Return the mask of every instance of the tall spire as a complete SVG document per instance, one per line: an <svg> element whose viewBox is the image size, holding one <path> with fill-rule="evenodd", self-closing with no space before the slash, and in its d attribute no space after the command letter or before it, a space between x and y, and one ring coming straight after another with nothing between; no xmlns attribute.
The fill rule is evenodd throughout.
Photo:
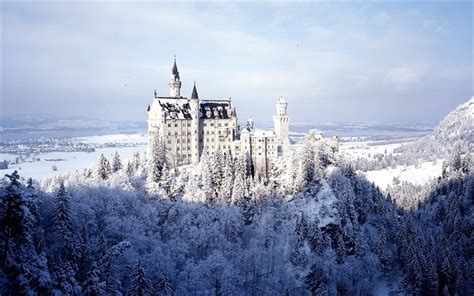
<svg viewBox="0 0 474 296"><path fill-rule="evenodd" d="M172 73L169 84L170 90L170 97L181 97L180 93L181 83L179 73L176 62L176 55L174 58L174 62L172 70Z"/></svg>
<svg viewBox="0 0 474 296"><path fill-rule="evenodd" d="M191 99L198 99L198 93L196 88L196 84L194 80L194 84L192 92Z"/></svg>
<svg viewBox="0 0 474 296"><path fill-rule="evenodd" d="M180 78L179 73L176 62L176 56L174 56L174 64L172 69L172 73L175 77L175 78L179 80Z"/></svg>

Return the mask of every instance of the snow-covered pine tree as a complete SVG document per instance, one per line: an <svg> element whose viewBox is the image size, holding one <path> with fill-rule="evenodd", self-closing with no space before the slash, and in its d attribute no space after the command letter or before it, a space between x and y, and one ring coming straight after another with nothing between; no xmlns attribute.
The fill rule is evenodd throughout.
<svg viewBox="0 0 474 296"><path fill-rule="evenodd" d="M161 296L171 296L175 295L175 292L171 283L167 278L163 278L158 282L157 289L157 294Z"/></svg>
<svg viewBox="0 0 474 296"><path fill-rule="evenodd" d="M38 252L35 246L35 233L42 233L42 229L39 223L40 219L37 207L37 197L32 191L33 190L31 182L26 190L19 182L19 176L16 170L13 174L5 176L9 179L9 184L4 188L0 189L1 202L0 207L0 223L2 226L2 262L0 274L7 277L11 280L2 286L2 290L7 294L14 294L18 293L23 294L50 293L51 283L52 283L45 255L42 251Z"/></svg>
<svg viewBox="0 0 474 296"><path fill-rule="evenodd" d="M57 264L57 268L54 273L55 282L58 290L53 294L58 295L80 295L80 291L81 289L75 277L75 273L74 269L69 261L64 261L60 259Z"/></svg>
<svg viewBox="0 0 474 296"><path fill-rule="evenodd" d="M166 154L166 149L164 144L158 137L154 137L150 157L148 163L147 187L152 187L154 184L159 183L162 177L163 169L167 163Z"/></svg>
<svg viewBox="0 0 474 296"><path fill-rule="evenodd" d="M327 283L329 280L327 272L321 264L313 264L310 269L310 270L304 278L304 281L307 287L310 291L312 295L316 296L317 295L326 295L327 291Z"/></svg>
<svg viewBox="0 0 474 296"><path fill-rule="evenodd" d="M234 165L232 157L230 153L230 151L224 155L224 160L223 179L221 189L219 195L220 199L228 203L232 202L231 201L233 184L234 182Z"/></svg>
<svg viewBox="0 0 474 296"><path fill-rule="evenodd" d="M245 164L245 160L242 156L236 160L235 164L234 177L231 199L232 204L238 204L242 201L243 201L245 196L246 190L246 181Z"/></svg>
<svg viewBox="0 0 474 296"><path fill-rule="evenodd" d="M99 261L106 255L108 248L107 240L102 230L101 232L100 230L99 234L97 248L96 253L96 257L97 261Z"/></svg>
<svg viewBox="0 0 474 296"><path fill-rule="evenodd" d="M100 271L97 265L97 262L93 261L91 268L87 275L86 280L83 285L82 295L87 296L100 296L105 295L105 292L102 287L100 283Z"/></svg>
<svg viewBox="0 0 474 296"><path fill-rule="evenodd" d="M109 163L108 159L103 155L105 154L101 154L98 165L97 172L98 176L103 180L107 180L111 173L110 161Z"/></svg>
<svg viewBox="0 0 474 296"><path fill-rule="evenodd" d="M212 155L211 162L212 177L214 186L214 190L218 193L220 192L224 175L224 157L222 152L220 148L218 148L216 152Z"/></svg>
<svg viewBox="0 0 474 296"><path fill-rule="evenodd" d="M299 162L299 167L296 178L295 183L295 191L299 191L301 192L306 190L310 184L314 181L315 169L315 154L313 145L308 141L306 141L302 151L301 158Z"/></svg>
<svg viewBox="0 0 474 296"><path fill-rule="evenodd" d="M213 175L212 162L212 158L210 158L206 150L204 151L201 156L200 166L201 170L200 174L201 176L201 181L202 187L204 194L204 199L207 205L211 205L215 203L216 199L216 193Z"/></svg>
<svg viewBox="0 0 474 296"><path fill-rule="evenodd" d="M298 221L296 225L295 234L295 247L299 248L299 247L303 246L304 242L308 239L309 227L308 221L306 215L302 212L300 218Z"/></svg>
<svg viewBox="0 0 474 296"><path fill-rule="evenodd" d="M104 280L106 284L105 289L107 293L111 293L117 290L116 286L117 282L113 276L117 259L122 256L125 251L131 247L131 243L128 241L123 241L109 248L104 256L100 260L98 265L100 270L100 273Z"/></svg>
<svg viewBox="0 0 474 296"><path fill-rule="evenodd" d="M472 169L473 165L471 155L469 151L467 151L462 160L462 172L467 175L472 172Z"/></svg>
<svg viewBox="0 0 474 296"><path fill-rule="evenodd" d="M5 175L9 180L10 182L2 194L1 205L1 212L2 216L0 221L2 226L1 228L3 233L2 256L2 266L6 268L8 261L9 255L12 250L12 240L22 236L28 230L23 226L24 210L24 204L20 190L19 176L17 171L15 171L10 175Z"/></svg>
<svg viewBox="0 0 474 296"><path fill-rule="evenodd" d="M132 157L132 161L131 162L133 171L136 172L141 168L142 164L141 157L140 158L140 154L138 151L134 153Z"/></svg>
<svg viewBox="0 0 474 296"><path fill-rule="evenodd" d="M132 163L129 161L127 161L126 170L125 168L126 173L128 176L132 176L134 171Z"/></svg>
<svg viewBox="0 0 474 296"><path fill-rule="evenodd" d="M153 287L140 261L139 261L134 268L131 275L131 280L127 295L134 296L140 296L153 295L154 291Z"/></svg>
<svg viewBox="0 0 474 296"><path fill-rule="evenodd" d="M122 169L122 164L120 156L118 152L119 151L115 151L113 158L112 165L112 172L116 173L118 171Z"/></svg>
<svg viewBox="0 0 474 296"><path fill-rule="evenodd" d="M89 235L87 230L84 224L81 230L80 230L78 242L78 260L77 265L78 269L77 276L78 281L80 282L84 281L85 278L90 266L92 259L90 247Z"/></svg>
<svg viewBox="0 0 474 296"><path fill-rule="evenodd" d="M170 199L174 199L173 195L172 197L171 195L176 176L175 176L173 168L169 168L169 167L166 162L163 165L163 166L161 174L161 178L159 182L160 187L164 190L166 194Z"/></svg>
<svg viewBox="0 0 474 296"><path fill-rule="evenodd" d="M318 255L321 255L324 248L325 247L323 242L324 242L321 230L319 226L319 218L316 216L312 223L309 225L308 232L308 239L310 247L313 252Z"/></svg>
<svg viewBox="0 0 474 296"><path fill-rule="evenodd" d="M74 223L71 212L70 206L69 195L66 190L63 182L61 182L57 191L56 196L55 208L52 219L53 221L53 231L58 234L60 240L58 243L60 244L61 248L62 255L64 260L72 260L76 259L75 240L74 242L75 234L75 229Z"/></svg>

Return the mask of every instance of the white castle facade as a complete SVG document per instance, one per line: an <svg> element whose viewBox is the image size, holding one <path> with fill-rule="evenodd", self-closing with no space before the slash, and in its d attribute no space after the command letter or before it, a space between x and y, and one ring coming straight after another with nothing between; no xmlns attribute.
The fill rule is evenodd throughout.
<svg viewBox="0 0 474 296"><path fill-rule="evenodd" d="M199 98L195 83L190 98L181 96L181 81L175 59L169 84L169 96L158 96L156 92L152 101L147 110L148 132L148 154L150 151L156 136L164 143L170 157L175 165L198 164L203 151L209 154L215 153L219 149L224 153L231 152L233 157L239 157L243 154L247 154L251 158L254 171L263 173L268 172L273 160L283 154L289 144L289 122L290 118L287 112L287 102L281 97L276 104L276 113L273 117L274 127L273 131L258 130L254 128L253 120L249 119L245 128L239 128L236 110L230 98L225 100L204 100Z"/></svg>

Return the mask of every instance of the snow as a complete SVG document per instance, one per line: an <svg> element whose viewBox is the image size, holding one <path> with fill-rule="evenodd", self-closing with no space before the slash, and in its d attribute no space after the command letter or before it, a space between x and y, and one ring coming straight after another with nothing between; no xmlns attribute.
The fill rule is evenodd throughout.
<svg viewBox="0 0 474 296"><path fill-rule="evenodd" d="M371 157L376 154L383 154L387 151L387 154L393 153L393 150L401 145L403 143L395 143L385 144L385 142L367 141L357 141L353 142L340 142L340 151L355 158L360 157L364 157L368 158L370 153Z"/></svg>
<svg viewBox="0 0 474 296"><path fill-rule="evenodd" d="M51 177L69 172L80 171L89 167L93 164L98 162L99 158L102 153L111 161L113 153L117 150L124 164L127 159L132 159L133 153L138 152L142 153L146 151L147 145L147 139L146 135L140 134L119 134L115 135L106 135L86 137L74 138L75 141L94 144L117 143L117 147L98 148L93 152L54 152L37 154L33 157L40 161L23 162L18 164L10 164L8 169L4 170L0 170L0 175L4 175L10 173L14 170L18 170L20 176L27 178L31 177L38 180L43 180ZM0 160L9 160L14 161L17 156L13 154L0 154ZM129 144L125 147L121 147L120 144ZM56 166L57 170L53 171L53 166Z"/></svg>
<svg viewBox="0 0 474 296"><path fill-rule="evenodd" d="M394 169L390 168L379 170L369 171L365 173L366 176L369 181L373 182L382 189L386 189L387 185L393 185L394 178L397 178L401 181L406 181L412 183L416 185L422 185L431 180L440 176L442 169L442 165L443 159L437 160L435 164L432 162L425 162L421 163L418 167L412 166L404 167L406 166L398 166Z"/></svg>

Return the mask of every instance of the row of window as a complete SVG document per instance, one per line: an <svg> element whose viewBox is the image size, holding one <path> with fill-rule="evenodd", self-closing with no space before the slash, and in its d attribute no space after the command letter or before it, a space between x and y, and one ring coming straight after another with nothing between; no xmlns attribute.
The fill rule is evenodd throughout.
<svg viewBox="0 0 474 296"><path fill-rule="evenodd" d="M191 127L192 125L191 123L187 123L185 122L181 125L184 127ZM178 127L179 126L178 123L174 123L174 127ZM227 122L225 122L224 125L226 127L230 124ZM172 127L172 123L168 123L168 127ZM218 123L217 126L220 127L222 126L222 123ZM209 126L214 126L214 123L210 123ZM207 123L204 123L203 126L207 126Z"/></svg>
<svg viewBox="0 0 474 296"><path fill-rule="evenodd" d="M216 125L219 127L223 126L222 125L220 122ZM214 126L214 123L212 122L208 125L210 126ZM224 125L226 127L228 126L228 122L225 122ZM205 126L206 128L207 124L206 121L204 124L203 122L203 126Z"/></svg>
<svg viewBox="0 0 474 296"><path fill-rule="evenodd" d="M181 133L177 131L175 131L174 134L176 136L180 135L183 136L190 135L192 134L191 131L182 131ZM223 135L221 134L228 135L229 133L229 131L228 130L224 131L218 130L218 133L216 134ZM205 134L209 135L209 134L213 135L215 134L214 131L210 131L208 130L204 133L204 130L201 135L204 136L204 134ZM170 131L168 131L168 136L171 136L172 134L172 132ZM195 131L195 135L197 132L198 131Z"/></svg>
<svg viewBox="0 0 474 296"><path fill-rule="evenodd" d="M260 142L265 142L263 138L258 138L257 141ZM274 142L275 139L274 138L270 138L269 137L268 142Z"/></svg>

